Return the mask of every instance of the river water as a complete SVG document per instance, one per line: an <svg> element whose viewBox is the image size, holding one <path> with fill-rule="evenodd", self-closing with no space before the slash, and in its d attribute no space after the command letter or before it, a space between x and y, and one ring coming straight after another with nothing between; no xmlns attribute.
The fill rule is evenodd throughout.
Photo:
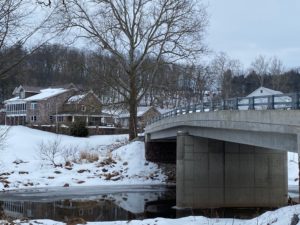
<svg viewBox="0 0 300 225"><path fill-rule="evenodd" d="M67 221L73 218L81 218L87 221L106 221L125 220L140 219L158 217L163 217L176 218L176 211L171 207L175 206L175 187L157 186L132 186L107 186L71 188L58 188L36 189L12 191L0 193L0 205L5 216L14 219L26 218L35 219L51 219L59 221Z"/></svg>
<svg viewBox="0 0 300 225"><path fill-rule="evenodd" d="M175 218L192 215L201 215L209 217L238 218L253 218L270 209L248 209L237 209L237 208L194 210L189 209L181 210L175 210L176 200L176 190L175 186L145 185L127 185L115 186L74 187L62 188L43 188L22 190L14 191L0 192L0 207L2 211L0 214L6 218L17 219L27 218L32 219L49 219L65 222L75 218L81 218L87 221L108 221L125 220L140 219L160 217L171 218ZM290 187L289 193L298 196L298 190L294 187Z"/></svg>

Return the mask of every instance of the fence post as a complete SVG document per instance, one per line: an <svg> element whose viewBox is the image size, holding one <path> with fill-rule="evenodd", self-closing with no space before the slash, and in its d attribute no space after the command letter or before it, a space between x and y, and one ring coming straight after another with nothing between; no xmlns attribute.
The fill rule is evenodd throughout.
<svg viewBox="0 0 300 225"><path fill-rule="evenodd" d="M295 109L299 109L299 93L298 92L296 93L292 96L292 108Z"/></svg>
<svg viewBox="0 0 300 225"><path fill-rule="evenodd" d="M254 106L255 101L254 96L250 98L249 99L249 110L254 110L255 108L255 104Z"/></svg>
<svg viewBox="0 0 300 225"><path fill-rule="evenodd" d="M235 107L234 105L235 108L233 109L237 110L240 109L238 107L239 103L239 99L238 96L235 100Z"/></svg>
<svg viewBox="0 0 300 225"><path fill-rule="evenodd" d="M268 104L267 108L270 109L274 109L274 95L270 95L272 96L268 96Z"/></svg>
<svg viewBox="0 0 300 225"><path fill-rule="evenodd" d="M224 98L222 101L222 110L226 110L226 100Z"/></svg>

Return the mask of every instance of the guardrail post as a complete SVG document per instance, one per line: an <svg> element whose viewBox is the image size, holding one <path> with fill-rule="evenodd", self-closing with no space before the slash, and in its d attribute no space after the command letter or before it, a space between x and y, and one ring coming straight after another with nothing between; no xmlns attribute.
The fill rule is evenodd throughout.
<svg viewBox="0 0 300 225"><path fill-rule="evenodd" d="M196 104L194 105L193 106L193 112L196 112L196 106L197 108Z"/></svg>
<svg viewBox="0 0 300 225"><path fill-rule="evenodd" d="M239 98L236 98L235 101L234 109L236 110L240 109L238 108L239 104Z"/></svg>
<svg viewBox="0 0 300 225"><path fill-rule="evenodd" d="M222 110L226 110L227 109L226 100L223 99L222 102Z"/></svg>
<svg viewBox="0 0 300 225"><path fill-rule="evenodd" d="M249 98L249 110L254 110L255 108L255 101L254 97L250 97L252 98Z"/></svg>
<svg viewBox="0 0 300 225"><path fill-rule="evenodd" d="M274 95L270 95L272 96L268 96L268 104L267 108L270 109L274 109Z"/></svg>
<svg viewBox="0 0 300 225"><path fill-rule="evenodd" d="M299 105L299 93L298 92L296 93L292 96L292 108L295 109L299 109L300 108Z"/></svg>
<svg viewBox="0 0 300 225"><path fill-rule="evenodd" d="M211 99L209 111L213 111L214 109L213 105L213 101Z"/></svg>

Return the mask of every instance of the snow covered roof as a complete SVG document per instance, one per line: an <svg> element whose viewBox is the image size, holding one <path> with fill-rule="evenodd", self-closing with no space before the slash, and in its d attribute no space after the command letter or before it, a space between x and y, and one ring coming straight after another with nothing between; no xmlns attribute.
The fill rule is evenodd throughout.
<svg viewBox="0 0 300 225"><path fill-rule="evenodd" d="M156 109L162 114L167 113L173 110L175 109L168 109L162 108L164 109L158 108Z"/></svg>
<svg viewBox="0 0 300 225"><path fill-rule="evenodd" d="M10 103L25 103L26 102L25 99L20 99L20 97L18 96L16 97L14 97L10 99L4 101L5 104Z"/></svg>
<svg viewBox="0 0 300 225"><path fill-rule="evenodd" d="M41 93L35 95L27 98L24 100L28 101L31 101L44 100L57 95L60 94L61 94L68 91L68 89L58 88L46 88L48 89L44 89L40 90Z"/></svg>
<svg viewBox="0 0 300 225"><path fill-rule="evenodd" d="M44 100L57 95L68 91L68 89L58 88L46 88L48 89L43 89L39 91L41 92L37 94L24 99L20 99L19 96L9 99L3 102L6 103L24 103L28 101L33 101Z"/></svg>
<svg viewBox="0 0 300 225"><path fill-rule="evenodd" d="M279 94L283 94L282 92L278 91L263 87L260 87L254 91L247 96L245 97L252 97L261 96L274 95Z"/></svg>
<svg viewBox="0 0 300 225"><path fill-rule="evenodd" d="M142 116L148 111L152 108L154 107L152 106L147 106L145 107L137 107L137 117L141 117ZM126 112L122 111L124 112L120 113L118 117L121 118L127 118L129 117L129 113L127 110Z"/></svg>
<svg viewBox="0 0 300 225"><path fill-rule="evenodd" d="M86 95L87 94L82 94L80 95L76 95L71 97L67 100L67 104L77 103L81 101Z"/></svg>

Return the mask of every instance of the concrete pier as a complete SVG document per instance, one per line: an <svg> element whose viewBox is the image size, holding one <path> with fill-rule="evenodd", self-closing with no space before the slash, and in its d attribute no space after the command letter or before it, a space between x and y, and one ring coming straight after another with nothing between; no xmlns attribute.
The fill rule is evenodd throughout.
<svg viewBox="0 0 300 225"><path fill-rule="evenodd" d="M277 207L287 204L287 151L275 150L247 145L192 136L184 132L178 132L177 137L177 159L176 178L177 182L176 193L176 203L177 207L188 208L206 208L229 207Z"/></svg>

